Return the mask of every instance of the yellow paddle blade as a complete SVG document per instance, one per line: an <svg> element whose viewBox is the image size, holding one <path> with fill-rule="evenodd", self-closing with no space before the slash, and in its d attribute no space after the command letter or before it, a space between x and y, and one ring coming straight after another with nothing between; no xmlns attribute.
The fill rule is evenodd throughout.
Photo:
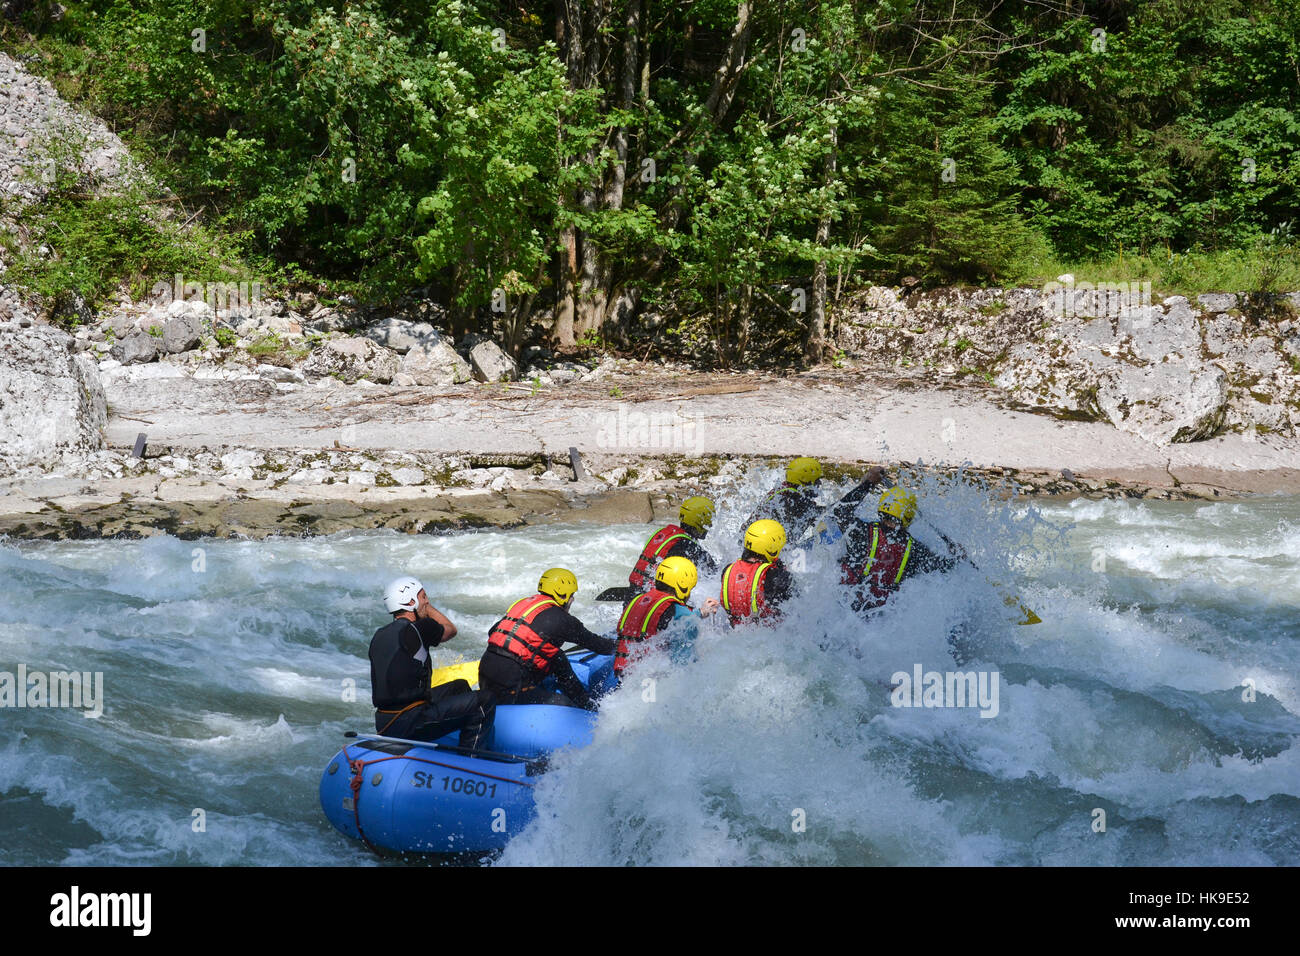
<svg viewBox="0 0 1300 956"><path fill-rule="evenodd" d="M437 668L433 670L432 675L431 686L437 686L458 679L465 679L471 686L478 683L479 660L473 661L463 661Z"/></svg>
<svg viewBox="0 0 1300 956"><path fill-rule="evenodd" d="M1009 607L1017 607L1020 612L1024 615L1024 619L1016 622L1020 625L1030 625L1042 623L1042 619L1031 609L1022 603L1019 598L1012 594L1004 592L1003 597L1005 605Z"/></svg>

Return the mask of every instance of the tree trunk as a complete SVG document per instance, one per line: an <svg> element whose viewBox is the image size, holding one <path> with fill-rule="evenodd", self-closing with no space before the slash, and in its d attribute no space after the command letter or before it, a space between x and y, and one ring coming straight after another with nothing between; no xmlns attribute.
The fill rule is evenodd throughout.
<svg viewBox="0 0 1300 956"><path fill-rule="evenodd" d="M821 364L825 357L826 303L827 295L827 264L824 258L815 263L813 283L813 303L804 345L804 354L806 362L811 365ZM823 185L828 191L834 180L837 164L837 135L834 125L830 129L831 142L825 160ZM831 221L829 197L820 216L816 232L816 244L823 248L829 240Z"/></svg>
<svg viewBox="0 0 1300 956"><path fill-rule="evenodd" d="M558 274L555 299L555 322L552 332L553 343L561 348L572 348L576 343L574 329L576 313L576 283L577 233L575 229L569 228L564 230L561 236L561 246L558 256Z"/></svg>

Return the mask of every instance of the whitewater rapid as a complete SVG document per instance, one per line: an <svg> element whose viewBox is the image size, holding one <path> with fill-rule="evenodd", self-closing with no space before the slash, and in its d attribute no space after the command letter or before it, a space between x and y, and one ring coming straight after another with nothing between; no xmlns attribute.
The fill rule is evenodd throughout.
<svg viewBox="0 0 1300 956"><path fill-rule="evenodd" d="M495 862L502 864L1300 864L1300 687L1300 499L1281 497L1212 504L1128 501L1002 502L983 490L924 482L916 535L937 548L939 530L966 545L977 566L910 580L896 599L865 623L846 608L831 555L814 549L795 566L806 589L777 629L706 626L688 667L651 656L603 706L592 747L558 756L538 787L539 817ZM0 862L11 864L367 865L377 861L326 823L316 796L320 772L348 729L370 730L367 641L384 619L379 595L388 578L412 572L462 633L437 653L437 664L481 655L488 626L551 565L570 566L581 580L575 611L596 631L613 628L620 607L591 600L603 587L623 582L652 525L573 525L431 537L382 532L260 541L0 542L0 670L102 672L103 715L94 719L72 709L0 708ZM997 716L970 707L897 707L890 696L892 674L924 671L998 674ZM706 545L723 561L733 560L743 521L773 475L717 491L721 512ZM1044 623L1018 627L1008 593L1039 613ZM717 593L717 574L700 582L696 599Z"/></svg>

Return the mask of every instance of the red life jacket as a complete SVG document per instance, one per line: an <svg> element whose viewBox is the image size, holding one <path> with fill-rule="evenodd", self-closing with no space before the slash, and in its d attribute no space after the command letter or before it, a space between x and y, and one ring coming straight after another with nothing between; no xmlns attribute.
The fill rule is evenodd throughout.
<svg viewBox="0 0 1300 956"><path fill-rule="evenodd" d="M489 630L489 645L502 648L542 675L548 671L555 656L560 653L560 648L538 633L532 626L536 616L549 607L559 607L558 602L543 593L517 601L511 605L504 617Z"/></svg>
<svg viewBox="0 0 1300 956"><path fill-rule="evenodd" d="M752 561L737 561L727 566L722 576L721 602L734 627L750 617L768 618L775 612L764 603L763 586L767 572L772 566L772 562Z"/></svg>
<svg viewBox="0 0 1300 956"><path fill-rule="evenodd" d="M674 595L653 588L629 601L619 622L615 661L613 667L616 674L621 676L626 666L640 654L632 654L634 644L642 644L658 633L669 611L676 605L688 606Z"/></svg>
<svg viewBox="0 0 1300 956"><path fill-rule="evenodd" d="M648 541L629 576L629 585L635 588L644 589L652 585L658 565L680 538L690 538L689 532L676 525L670 524L655 533Z"/></svg>
<svg viewBox="0 0 1300 956"><path fill-rule="evenodd" d="M904 534L904 541L895 541L881 535L879 524L873 522L871 546L867 559L860 568L846 564L842 566L844 571L844 583L852 585L864 585L874 600L872 606L881 605L891 592L897 590L905 575L912 548L913 540L910 535Z"/></svg>

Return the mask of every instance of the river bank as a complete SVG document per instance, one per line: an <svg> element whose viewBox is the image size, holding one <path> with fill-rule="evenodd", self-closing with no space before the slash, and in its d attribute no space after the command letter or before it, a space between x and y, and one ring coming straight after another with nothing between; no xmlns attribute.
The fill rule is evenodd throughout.
<svg viewBox="0 0 1300 956"><path fill-rule="evenodd" d="M832 368L792 375L687 373L611 359L593 379L552 389L502 383L420 388L345 384L329 377L314 383L200 380L162 363L105 374L108 415L105 449L55 470L27 469L0 481L0 533L22 538L144 537L167 532L184 538L319 534L379 527L419 534L553 522L648 522L668 517L682 495L728 489L759 468L775 471L790 457L808 453L824 460L832 477L859 475L873 464L963 471L1006 495L1206 499L1300 492L1300 452L1293 438L1231 434L1196 443L1159 446L1101 423L1073 421L1016 408L998 390ZM147 436L142 458L132 453L141 433ZM568 449L578 451L580 474L575 474Z"/></svg>

